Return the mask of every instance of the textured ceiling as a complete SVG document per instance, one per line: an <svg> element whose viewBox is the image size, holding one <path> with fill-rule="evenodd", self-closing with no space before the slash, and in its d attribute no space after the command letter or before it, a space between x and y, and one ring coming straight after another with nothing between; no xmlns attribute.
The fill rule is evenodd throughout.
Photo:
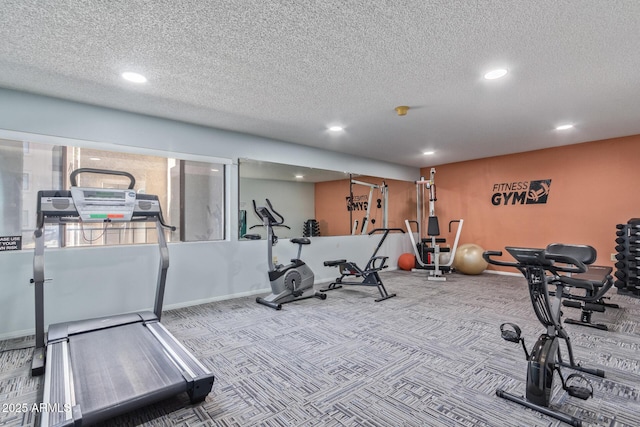
<svg viewBox="0 0 640 427"><path fill-rule="evenodd" d="M425 166L640 133L640 0L526 0L482 1L424 0L412 1L354 0L293 1L245 0L208 1L196 0L66 0L0 0L0 86L205 125L414 166ZM122 71L138 71L150 80L141 86L121 80ZM508 76L491 82L481 76L495 67L509 68ZM325 130L329 124L345 125L345 132L334 136ZM407 116L398 117L393 109L400 104L412 107ZM564 122L573 122L577 128L560 133L553 128ZM432 157L422 156L424 150L437 151Z"/></svg>

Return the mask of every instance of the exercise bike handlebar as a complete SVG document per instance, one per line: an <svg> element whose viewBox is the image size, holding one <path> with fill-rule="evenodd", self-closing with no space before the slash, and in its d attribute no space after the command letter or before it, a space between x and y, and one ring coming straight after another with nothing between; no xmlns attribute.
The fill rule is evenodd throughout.
<svg viewBox="0 0 640 427"><path fill-rule="evenodd" d="M503 255L502 251L485 251L482 258L489 263L495 265L515 268L520 270L528 266L534 266L541 267L555 274L559 272L570 273L583 273L587 271L586 265L581 261L570 256L550 253L542 249L507 247L507 251L515 258L517 262L510 262L498 260L491 257L498 257ZM563 265L555 264L558 263Z"/></svg>
<svg viewBox="0 0 640 427"><path fill-rule="evenodd" d="M482 256L484 260L493 265L504 266L516 268L520 267L520 263L502 261L491 258L492 257L499 257L503 255L503 251L485 251Z"/></svg>
<svg viewBox="0 0 640 427"><path fill-rule="evenodd" d="M546 252L544 257L553 261L554 261L553 267L550 269L555 272L578 273L583 273L587 271L587 266L581 261L575 258L566 255L554 254ZM565 264L564 266L557 266L554 262Z"/></svg>
<svg viewBox="0 0 640 427"><path fill-rule="evenodd" d="M399 228L377 228L366 234L370 235L374 234L377 232L385 232L387 233L393 231L399 231L403 233L405 233L405 231L403 229Z"/></svg>

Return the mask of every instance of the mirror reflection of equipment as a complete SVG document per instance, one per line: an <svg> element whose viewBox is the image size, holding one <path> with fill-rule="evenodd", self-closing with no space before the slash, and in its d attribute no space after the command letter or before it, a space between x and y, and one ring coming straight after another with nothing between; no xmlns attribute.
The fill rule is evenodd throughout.
<svg viewBox="0 0 640 427"><path fill-rule="evenodd" d="M383 224L381 228L388 228L388 185L383 181L380 185L352 179L350 179L350 197L353 204L353 185L359 185L369 187L369 192L366 213L358 231L359 221L352 219L352 235L359 234L367 234L368 226L370 222L375 225L375 220L370 219L371 206L372 206L374 190L380 190L380 197L377 201L376 207L382 209ZM350 217L352 216L353 210L350 210Z"/></svg>
<svg viewBox="0 0 640 427"><path fill-rule="evenodd" d="M416 200L417 204L416 221L405 220L405 226L411 241L411 245L416 257L417 266L415 270L428 270L427 280L445 281L444 272L450 272L454 263L459 240L464 222L464 219L451 220L448 226L451 233L453 224L458 224L453 248L441 248L439 244L447 242L445 238L439 238L440 231L438 218L435 214L436 191L435 180L436 169L431 168L429 181L422 178L416 182ZM422 207L428 194L428 203L427 232L423 237L424 227L420 227L424 220ZM416 244L411 224L415 224L420 242ZM449 252L449 259L442 263L441 256ZM427 259L430 255L431 260Z"/></svg>

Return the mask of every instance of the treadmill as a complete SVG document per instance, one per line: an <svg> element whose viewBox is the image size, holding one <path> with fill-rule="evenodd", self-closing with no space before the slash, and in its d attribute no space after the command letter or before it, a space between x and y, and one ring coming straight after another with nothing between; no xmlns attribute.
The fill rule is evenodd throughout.
<svg viewBox="0 0 640 427"><path fill-rule="evenodd" d="M160 322L169 257L164 228L176 229L165 224L158 197L154 195L138 194L133 190L135 178L127 172L82 168L71 173L71 191L38 191L38 224L35 233L34 273L36 342L32 363L32 375L44 375L43 410L40 415L40 426L84 426L96 423L184 392L188 393L191 404L203 401L212 389L214 377ZM148 311L49 325L45 347L44 298L44 224L60 224L84 222L112 222L154 222L156 226L160 256L159 272L153 313ZM78 188L76 178L79 173L94 173L125 176L131 180L128 189Z"/></svg>

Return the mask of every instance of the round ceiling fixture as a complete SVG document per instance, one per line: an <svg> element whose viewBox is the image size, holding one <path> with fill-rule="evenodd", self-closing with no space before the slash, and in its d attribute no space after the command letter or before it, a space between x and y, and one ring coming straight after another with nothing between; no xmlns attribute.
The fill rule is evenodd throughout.
<svg viewBox="0 0 640 427"><path fill-rule="evenodd" d="M395 109L396 112L398 116L405 116L410 108L409 106L397 106Z"/></svg>
<svg viewBox="0 0 640 427"><path fill-rule="evenodd" d="M575 126L572 124L563 124L565 125L560 125L555 128L557 130L561 130L559 131L571 129Z"/></svg>
<svg viewBox="0 0 640 427"><path fill-rule="evenodd" d="M336 125L328 127L330 128L327 129L332 132L340 132L344 130L344 127Z"/></svg>
<svg viewBox="0 0 640 427"><path fill-rule="evenodd" d="M496 69L486 73L484 76L485 79L490 80L497 79L505 76L508 72L508 70L504 69Z"/></svg>
<svg viewBox="0 0 640 427"><path fill-rule="evenodd" d="M144 76L138 73L132 72L124 72L120 75L126 80L136 83L143 83L147 82L147 78Z"/></svg>

